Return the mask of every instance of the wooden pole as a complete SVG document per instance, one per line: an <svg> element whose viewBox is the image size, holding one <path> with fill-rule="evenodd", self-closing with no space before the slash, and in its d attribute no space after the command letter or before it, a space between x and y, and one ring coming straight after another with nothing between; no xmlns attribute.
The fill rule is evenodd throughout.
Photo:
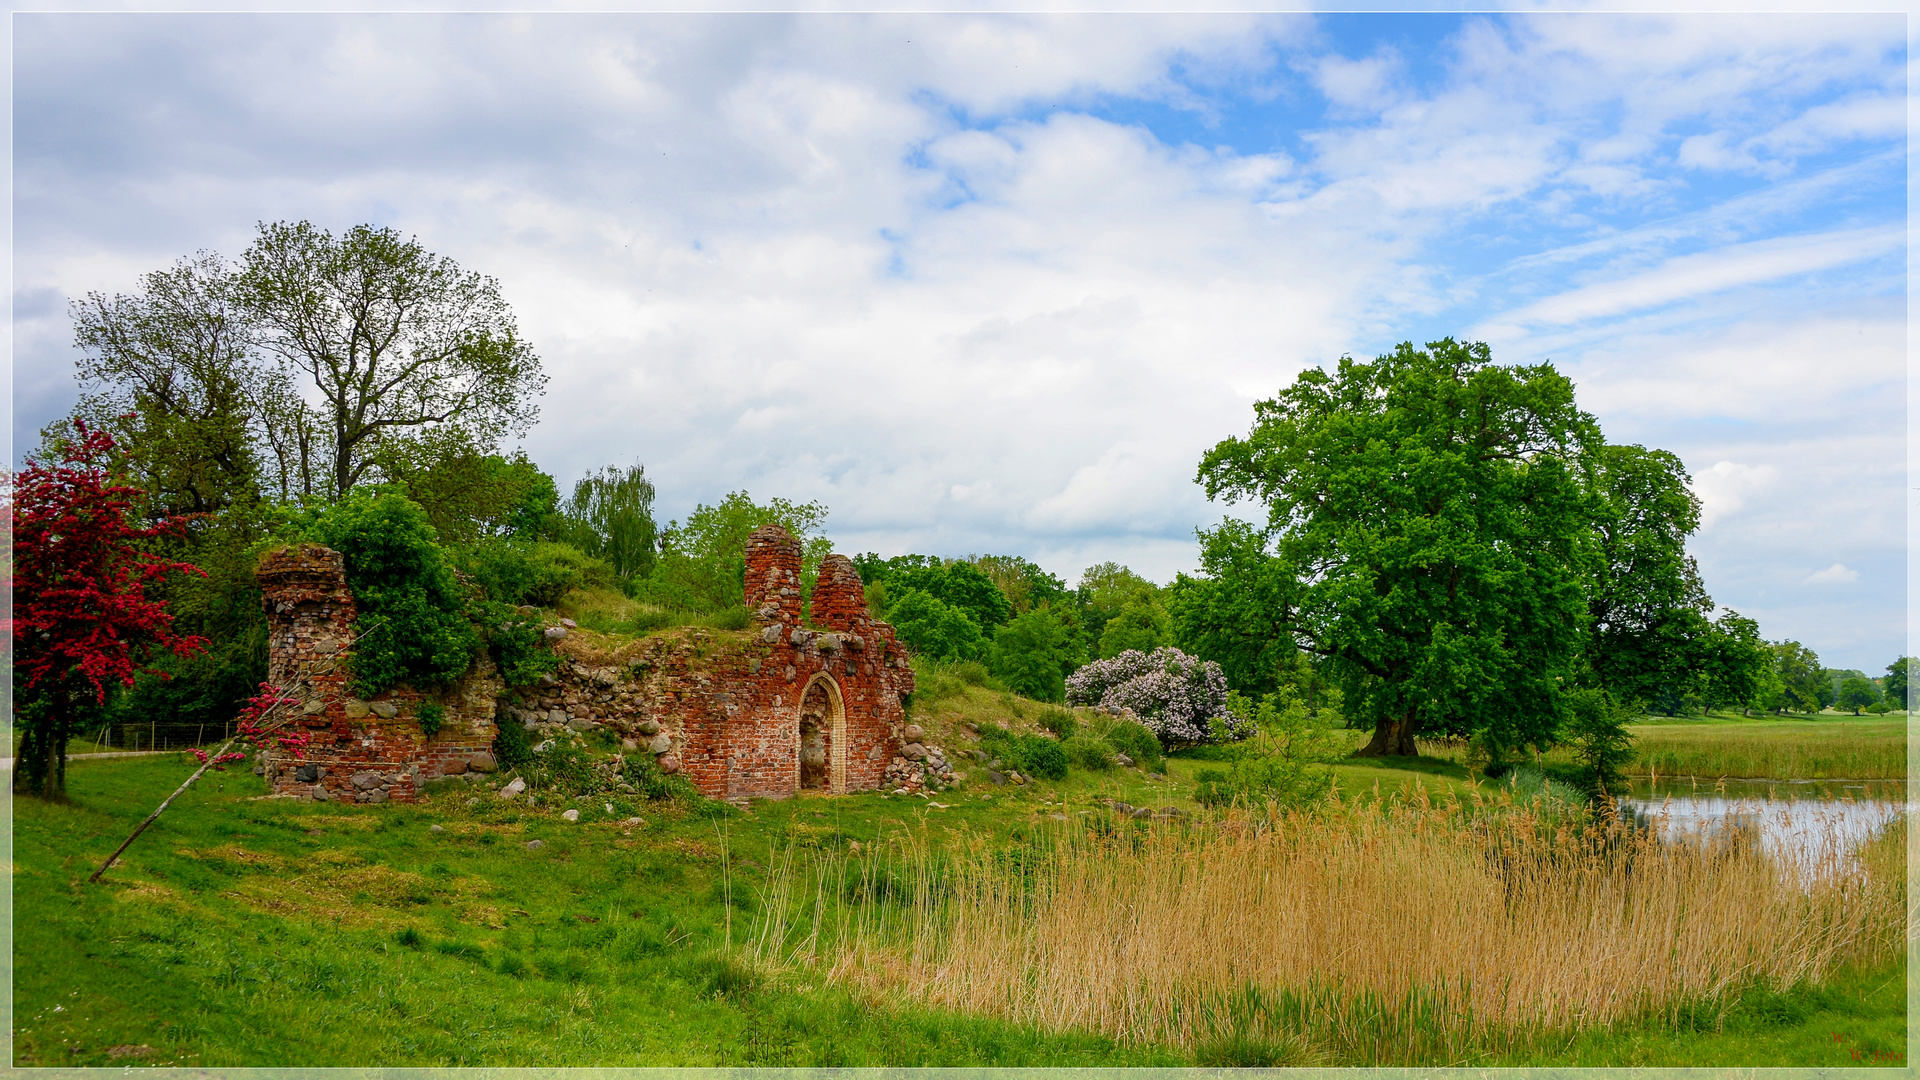
<svg viewBox="0 0 1920 1080"><path fill-rule="evenodd" d="M150 814L135 829L88 879L89 883L96 883L140 834L155 821L176 798L193 785L218 758L226 753L238 739L237 735L225 741L220 750L190 776ZM343 651L355 643L360 634L338 644L333 651L308 670L307 677L328 673ZM307 694L297 699L290 698L277 702L261 714L263 720L270 716L284 704L289 704L302 708L315 697L309 681ZM261 734L269 734L300 713L291 712L281 718L274 728L264 730ZM374 620L366 629L372 629L384 620Z"/></svg>

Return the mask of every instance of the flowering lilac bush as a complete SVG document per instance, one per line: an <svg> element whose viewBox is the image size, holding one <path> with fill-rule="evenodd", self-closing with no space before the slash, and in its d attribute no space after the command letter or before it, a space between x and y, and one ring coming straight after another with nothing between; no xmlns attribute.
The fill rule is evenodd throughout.
<svg viewBox="0 0 1920 1080"><path fill-rule="evenodd" d="M1227 709L1228 688L1219 664L1194 658L1172 647L1162 647L1149 654L1134 649L1082 667L1066 680L1066 693L1069 703L1132 710L1165 744L1176 745L1239 739L1252 733L1251 721Z"/></svg>

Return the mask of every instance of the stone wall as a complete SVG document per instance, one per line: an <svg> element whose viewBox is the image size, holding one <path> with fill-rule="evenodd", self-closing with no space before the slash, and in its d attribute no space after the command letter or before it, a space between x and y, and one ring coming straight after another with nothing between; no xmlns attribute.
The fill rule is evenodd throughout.
<svg viewBox="0 0 1920 1080"><path fill-rule="evenodd" d="M322 798L409 801L422 780L475 767L488 768L496 718L538 731L607 729L623 738L630 752L653 753L664 770L684 773L702 793L721 799L782 798L808 786L834 793L876 789L902 747L903 697L914 688L911 666L890 625L869 618L861 581L846 557L826 557L813 598L813 629L802 621L800 544L782 529L770 525L754 531L747 546L746 595L752 625L742 632L683 627L638 639L614 639L557 626L548 631L561 667L537 686L507 691L485 659L445 694L426 695L401 686L366 702L350 697L333 658L355 616L339 554L313 545L271 555L259 570L272 628L270 665L276 686L311 686L316 698L298 722L316 736L303 762L268 762L268 776L278 794ZM417 707L429 699L445 708L445 725L432 740L421 735Z"/></svg>

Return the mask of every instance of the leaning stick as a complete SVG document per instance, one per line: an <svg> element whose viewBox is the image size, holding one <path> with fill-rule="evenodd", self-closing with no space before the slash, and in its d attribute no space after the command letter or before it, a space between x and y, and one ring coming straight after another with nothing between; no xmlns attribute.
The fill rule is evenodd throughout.
<svg viewBox="0 0 1920 1080"><path fill-rule="evenodd" d="M237 731L231 738L150 813L88 879L89 883L97 883L105 872L114 865L120 856L168 807L173 801L186 791L241 738ZM328 665L324 670L317 666L309 670L306 677L310 680L313 675L330 673L340 657L343 650L356 642L364 633L339 643L332 652L317 663ZM316 698L309 681L306 695L297 699L288 698L277 701L261 714L263 720L286 704L303 706ZM262 730L261 734L269 734L285 724L292 717L284 715L275 727Z"/></svg>

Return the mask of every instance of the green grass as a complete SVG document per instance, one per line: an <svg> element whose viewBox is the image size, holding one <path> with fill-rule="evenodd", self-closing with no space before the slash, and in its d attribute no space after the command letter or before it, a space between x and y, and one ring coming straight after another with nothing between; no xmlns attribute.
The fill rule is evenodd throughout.
<svg viewBox="0 0 1920 1080"><path fill-rule="evenodd" d="M357 807L258 799L260 780L243 771L211 773L143 836L100 887L83 882L96 864L192 767L185 755L70 764L71 805L14 802L15 1064L48 1066L439 1065L1119 1065L1258 1064L1261 1046L1203 1046L1196 1058L1170 1047L1123 1047L1092 1033L1050 1033L977 1017L903 1007L750 967L735 949L766 911L766 890L782 857L909 834L917 844L985 843L1006 850L1041 841L1062 822L1102 820L1101 799L1193 810L1194 774L1217 763L1174 757L1164 778L1133 769L1071 772L1065 780L995 788L968 757L967 720L1033 731L1047 707L971 684L917 707L915 717L972 777L963 789L922 797L805 797L743 811L645 803L641 828L622 830L597 801L537 808L500 802L457 783L441 785L417 806ZM1729 1014L1723 1027L1658 1022L1574 1037L1542 1037L1516 1064L1858 1065L1846 1053L1904 1048L1905 1009L1897 971L1852 974ZM1423 786L1436 798L1476 783L1458 762L1432 757L1411 761L1343 761L1333 767L1348 798ZM1792 732L1791 721L1747 722L1730 729ZM1804 722L1852 732L1875 722L1832 719ZM114 1048L146 1046L151 1055L113 1057ZM584 810L578 825L558 818L565 805ZM1706 732L1717 725L1657 725Z"/></svg>
<svg viewBox="0 0 1920 1080"><path fill-rule="evenodd" d="M906 829L942 835L955 820L992 821L1004 843L1032 829L1041 794L1021 792L995 813L935 811L920 799L804 798L719 818L653 804L631 837L593 806L572 826L554 814L441 791L415 807L347 807L249 799L262 785L248 773L211 774L147 832L99 887L83 879L187 769L172 757L79 763L68 772L73 804L15 803L15 1063L21 1065L850 1065L1184 1064L1172 1051L1122 1048L1097 1035L1053 1034L983 1019L862 1002L837 989L769 980L732 959L726 944L745 935L758 905L754 883L790 844L835 845ZM151 1056L112 1058L113 1048L151 1046Z"/></svg>

